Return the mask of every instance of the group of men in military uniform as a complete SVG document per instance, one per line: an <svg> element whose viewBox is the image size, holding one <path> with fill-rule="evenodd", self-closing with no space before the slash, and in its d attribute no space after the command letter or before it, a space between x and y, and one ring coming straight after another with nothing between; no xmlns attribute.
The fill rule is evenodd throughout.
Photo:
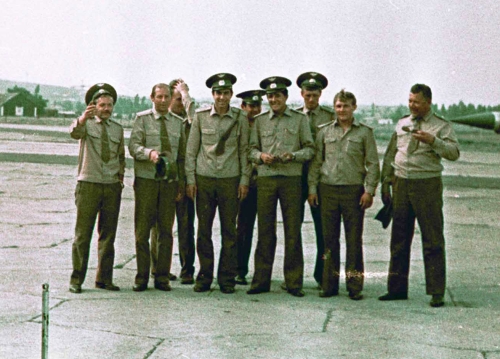
<svg viewBox="0 0 500 359"><path fill-rule="evenodd" d="M209 291L214 279L214 251L212 229L217 207L220 221L221 247L216 276L221 293L234 293L236 284L246 284L254 224L258 215L258 240L255 253L255 271L247 295L269 292L277 240L277 204L281 207L284 229L284 283L280 286L293 296L302 297L304 268L301 229L307 200L311 210L316 234L317 252L314 274L322 298L338 295L340 270L340 230L343 221L346 239L346 286L351 300L362 300L364 273L362 242L364 214L372 205L380 174L378 157L373 130L355 119L356 96L343 90L335 95L332 110L319 104L322 91L328 84L326 77L316 72L307 72L296 78L305 105L295 110L287 106L289 79L277 76L262 79L259 90L244 91L236 96L242 100L241 109L230 106L236 77L225 72L207 78L206 86L211 89L214 102L210 107L196 111L187 86L181 79L153 86L151 97L153 108L137 114L129 143L129 151L134 159L135 231L137 270L133 291L145 291L151 272L156 290L170 291L174 275L170 273L173 241L172 227L177 212L182 284L194 284L194 292ZM384 203L394 211L388 293L379 300L406 300L410 249L415 217L423 229L424 257L426 266L427 292L432 295L431 306L444 305L444 240L442 227L442 193L440 157L455 160L459 155L456 138L450 125L432 113L430 87L416 84L411 88L409 107L412 114L402 120L407 126L398 126L385 155L382 174ZM76 194L77 213L70 292L80 293L87 266L90 241L95 219L99 214L99 265L95 284L98 289L119 290L112 282L114 244L124 171L124 151L123 130L111 117L112 107L116 100L116 92L109 84L97 84L87 91L88 108L72 125L70 134L81 142L78 183ZM439 196L441 201L432 205L432 219L423 212L424 206L434 198L423 196L413 197L412 188L422 189L432 185L432 196ZM200 268L194 277L194 206L198 220L196 247ZM260 114L264 94L269 102L270 110Z"/></svg>

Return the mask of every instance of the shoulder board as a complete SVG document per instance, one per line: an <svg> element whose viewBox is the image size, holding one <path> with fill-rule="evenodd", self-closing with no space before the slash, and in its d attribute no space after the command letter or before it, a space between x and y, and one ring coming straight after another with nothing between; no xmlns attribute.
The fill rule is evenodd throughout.
<svg viewBox="0 0 500 359"><path fill-rule="evenodd" d="M298 113L305 116L307 115L302 111L300 111L297 109L290 108L291 111L295 113Z"/></svg>
<svg viewBox="0 0 500 359"><path fill-rule="evenodd" d="M109 120L110 122L115 124L121 127L123 127L122 124L121 124L115 120L110 118Z"/></svg>
<svg viewBox="0 0 500 359"><path fill-rule="evenodd" d="M180 116L174 113L169 111L168 114L173 118L182 122L184 122L184 118L183 118Z"/></svg>
<svg viewBox="0 0 500 359"><path fill-rule="evenodd" d="M194 112L198 113L201 112L209 111L211 110L211 106L207 107L206 107L198 109Z"/></svg>
<svg viewBox="0 0 500 359"><path fill-rule="evenodd" d="M268 110L266 111L261 113L255 116L255 118L263 116L268 115L270 111Z"/></svg>
<svg viewBox="0 0 500 359"><path fill-rule="evenodd" d="M334 113L334 110L329 107L323 106L321 104L320 108L323 110L332 114Z"/></svg>
<svg viewBox="0 0 500 359"><path fill-rule="evenodd" d="M325 123L317 126L318 129L321 129L328 126L333 124L336 121L332 121Z"/></svg>
<svg viewBox="0 0 500 359"><path fill-rule="evenodd" d="M448 122L446 119L441 116L438 115L434 113L434 117L435 117L446 122Z"/></svg>
<svg viewBox="0 0 500 359"><path fill-rule="evenodd" d="M373 130L373 127L367 125L367 124L360 122L359 121L361 127L362 126L368 128L368 129Z"/></svg>
<svg viewBox="0 0 500 359"><path fill-rule="evenodd" d="M145 110L137 113L137 116L143 116L148 115L153 113L152 109L147 109L149 110Z"/></svg>

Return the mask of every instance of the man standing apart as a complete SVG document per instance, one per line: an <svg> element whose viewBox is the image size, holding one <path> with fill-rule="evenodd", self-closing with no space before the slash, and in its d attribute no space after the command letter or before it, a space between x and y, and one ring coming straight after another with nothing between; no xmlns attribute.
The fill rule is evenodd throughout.
<svg viewBox="0 0 500 359"><path fill-rule="evenodd" d="M277 239L276 226L277 204L279 199L284 224L285 242L284 274L287 291L294 296L302 297L306 294L302 291L304 262L303 258L301 232L302 216L302 165L314 156L314 146L307 118L304 113L289 108L286 103L288 96L288 91L287 87L291 85L291 80L283 77L271 77L261 81L260 87L265 89L271 110L257 116L251 133L249 158L254 163L258 164L258 176L257 180L258 192L258 242L255 254L255 273L248 294L257 294L270 291L272 271L276 248Z"/></svg>
<svg viewBox="0 0 500 359"><path fill-rule="evenodd" d="M371 207L380 174L379 163L376 145L372 129L358 121L353 115L357 107L355 95L343 90L336 94L333 101L337 119L334 123L325 126L318 134L316 141L316 153L309 172L309 193L308 200L311 207L320 208L321 212L325 242L325 262L320 297L329 297L337 295L339 290L341 220L344 224L346 245L346 285L350 299L359 300L363 298L362 293L364 278L364 269L362 243L363 227L365 210Z"/></svg>
<svg viewBox="0 0 500 359"><path fill-rule="evenodd" d="M194 240L194 221L195 215L194 202L187 196L182 196L176 203L176 209L178 244L181 266L181 271L180 276L181 280L181 284L194 284L194 278L195 245ZM194 110L195 104L189 94L189 89L186 83L181 79L175 79L168 84L172 91L172 96L169 111L183 119L185 138L188 138L194 114ZM151 232L151 248L152 266L151 271L154 276L156 264L156 252L157 234L156 225ZM171 272L169 276L171 281L177 278Z"/></svg>
<svg viewBox="0 0 500 359"><path fill-rule="evenodd" d="M171 100L171 88L162 82L152 87L151 100L154 108L137 114L130 139L129 148L130 153L134 160L135 178L134 182L135 202L135 229L137 272L135 279L134 291L143 291L147 289L150 267L150 251L149 238L152 227L156 225L157 230L156 257L157 258L154 283L156 290L171 291L169 275L171 265L173 238L172 229L175 216L176 200L180 200L184 193L184 179L185 136L181 118L168 111Z"/></svg>
<svg viewBox="0 0 500 359"><path fill-rule="evenodd" d="M296 83L301 89L301 95L304 100L304 105L296 110L304 112L307 115L312 135L314 141L316 140L316 136L321 126L330 123L334 120L334 112L329 108L319 105L319 101L322 94L322 90L327 87L328 81L326 77L319 73L315 72L307 72L300 75L297 79ZM323 268L324 238L322 229L321 214L318 206L310 206L311 214L313 219L316 237L316 242L317 252L314 273L314 278L320 286L322 282ZM308 175L310 162L306 162L303 167L302 179L303 203L308 199Z"/></svg>
<svg viewBox="0 0 500 359"><path fill-rule="evenodd" d="M81 287L85 279L88 263L91 239L96 219L98 215L98 264L95 287L118 292L119 288L112 283L113 267L115 253L114 244L119 215L125 166L124 133L122 126L111 119L113 107L116 102L117 96L115 89L109 84L101 83L93 86L87 91L85 98L87 106L85 111L70 127L70 134L72 138L80 140L80 145L78 169L78 181L75 193L75 200L77 211L75 230L75 237L72 248L72 256L73 270L70 281L70 293L81 293Z"/></svg>
<svg viewBox="0 0 500 359"><path fill-rule="evenodd" d="M443 207L443 188L441 174L443 169L441 157L452 161L458 160L460 154L457 139L451 124L434 114L431 109L432 93L430 88L423 84L416 84L410 89L409 100L409 107L411 114L399 120L385 154L382 171L382 199L385 204L393 203L393 217L391 239L391 255L388 279L388 293L379 297L381 301L394 300L405 300L408 296L408 283L410 252L416 218L421 231L427 294L433 296L429 304L433 307L439 307L444 305L446 274Z"/></svg>
<svg viewBox="0 0 500 359"><path fill-rule="evenodd" d="M249 129L245 112L230 106L230 100L233 94L232 86L237 80L233 74L222 73L211 76L206 82L207 87L211 88L214 103L209 109L199 110L195 113L187 146L186 162L187 194L192 200L196 197L196 210L198 218L197 251L200 264L200 268L194 288L195 293L209 291L213 281L214 263L214 254L212 238L212 227L217 207L219 208L220 226L222 239L220 256L217 274L217 279L221 292L229 294L234 292L237 265L236 220L240 200L244 200L248 192L249 178L251 168L247 160Z"/></svg>
<svg viewBox="0 0 500 359"><path fill-rule="evenodd" d="M247 197L240 203L237 221L238 270L238 275L236 278L236 284L247 285L246 275L248 274L248 265L252 244L253 231L257 213L257 171L255 163L252 168L249 186L249 191ZM262 96L266 93L262 90L250 90L238 94L235 96L242 99L241 107L247 114L247 118L250 130L253 126L255 121L255 117L262 112Z"/></svg>

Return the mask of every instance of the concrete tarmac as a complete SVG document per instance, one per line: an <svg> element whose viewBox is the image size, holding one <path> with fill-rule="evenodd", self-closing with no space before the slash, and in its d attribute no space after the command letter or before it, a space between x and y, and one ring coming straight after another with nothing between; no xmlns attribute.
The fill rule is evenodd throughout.
<svg viewBox="0 0 500 359"><path fill-rule="evenodd" d="M94 235L87 278L81 294L72 294L68 291L71 268L71 249L75 219L74 191L76 169L75 165L0 161L0 358L41 358L41 335L42 283L50 284L49 358L297 358L379 358L500 359L500 266L499 255L500 158L494 154L474 165L466 160L480 154L464 154L460 163L445 163L447 171L445 193L445 234L447 242L447 277L446 306L431 309L426 291L419 230L415 236L412 252L409 300L381 303L376 297L385 293L389 256L389 232L372 218L381 206L380 198L367 213L365 221L364 251L366 276L363 301L353 301L348 298L342 272L340 296L320 299L312 276L316 251L313 225L308 209L302 233L305 259L304 298L296 298L279 289L283 278L283 233L281 220L278 224L279 236L271 292L252 296L246 294L247 286L238 286L235 294L222 294L215 283L208 293L194 293L191 286L172 281L172 292L153 290L152 280L147 291L140 293L131 291L136 268L133 223L133 169L127 169L117 236L114 281L122 289L118 293L94 288L97 243ZM220 247L219 221L216 217L213 237L217 254ZM180 274L176 237L172 272ZM489 188L482 188L481 183L487 176ZM466 176L468 181L452 180ZM253 274L253 249L250 270Z"/></svg>

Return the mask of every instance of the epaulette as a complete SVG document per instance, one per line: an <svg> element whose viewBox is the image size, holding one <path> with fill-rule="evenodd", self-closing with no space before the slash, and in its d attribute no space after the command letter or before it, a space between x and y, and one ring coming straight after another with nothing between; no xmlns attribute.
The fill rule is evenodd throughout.
<svg viewBox="0 0 500 359"><path fill-rule="evenodd" d="M143 116L148 115L153 113L153 110L152 109L148 109L137 113L136 115L139 116Z"/></svg>
<svg viewBox="0 0 500 359"><path fill-rule="evenodd" d="M318 129L322 129L322 128L326 127L335 123L335 121L329 121L331 122L324 123L317 126Z"/></svg>
<svg viewBox="0 0 500 359"><path fill-rule="evenodd" d="M109 121L115 124L121 126L119 127L123 127L122 124L121 124L115 120L111 118L110 117Z"/></svg>
<svg viewBox="0 0 500 359"><path fill-rule="evenodd" d="M373 130L373 127L367 125L367 124L360 122L359 121L360 126L362 126L366 127L371 130Z"/></svg>
<svg viewBox="0 0 500 359"><path fill-rule="evenodd" d="M270 111L268 110L263 112L262 112L259 114L254 117L256 118L261 117L269 114Z"/></svg>
<svg viewBox="0 0 500 359"><path fill-rule="evenodd" d="M321 105L320 104L321 109L332 114L334 114L335 113L333 109L329 107Z"/></svg>
<svg viewBox="0 0 500 359"><path fill-rule="evenodd" d="M174 118L181 121L182 122L184 122L184 118L183 118L180 116L170 111L169 110L169 114Z"/></svg>
<svg viewBox="0 0 500 359"><path fill-rule="evenodd" d="M200 108L196 110L195 109L195 113L203 112L208 111L210 111L212 107L213 106L210 106L206 107Z"/></svg>
<svg viewBox="0 0 500 359"><path fill-rule="evenodd" d="M307 115L302 111L300 111L297 109L290 108L291 111L297 113L301 114L305 116Z"/></svg>
<svg viewBox="0 0 500 359"><path fill-rule="evenodd" d="M434 118L435 117L446 122L448 122L448 120L447 120L441 116L438 115L434 113L433 116L434 114Z"/></svg>

